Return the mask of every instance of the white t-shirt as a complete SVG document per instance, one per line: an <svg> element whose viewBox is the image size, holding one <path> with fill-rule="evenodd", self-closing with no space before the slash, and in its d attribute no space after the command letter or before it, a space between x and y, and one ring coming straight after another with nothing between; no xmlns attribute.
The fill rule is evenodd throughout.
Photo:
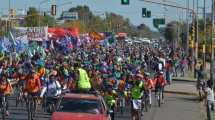
<svg viewBox="0 0 215 120"><path fill-rule="evenodd" d="M211 101L215 101L214 96L214 92L211 88L207 87L205 91L207 92L207 100Z"/></svg>

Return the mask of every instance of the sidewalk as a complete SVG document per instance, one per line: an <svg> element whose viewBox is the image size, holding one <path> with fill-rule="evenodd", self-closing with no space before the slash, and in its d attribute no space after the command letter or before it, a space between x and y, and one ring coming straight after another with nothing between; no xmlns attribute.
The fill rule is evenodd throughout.
<svg viewBox="0 0 215 120"><path fill-rule="evenodd" d="M173 77L173 80L180 80L187 81L185 80L189 81L193 81L193 82L197 80L198 79L194 78L194 71L189 71L187 70L184 77L181 77L180 74L176 77Z"/></svg>
<svg viewBox="0 0 215 120"><path fill-rule="evenodd" d="M177 76L179 77L173 77L173 80L184 81L194 82L198 80L195 78L194 77L194 70L192 71L188 71L187 69L184 77L180 77L180 75ZM206 63L206 69L205 71L206 75L206 79L205 77L206 80L210 78L210 63Z"/></svg>
<svg viewBox="0 0 215 120"><path fill-rule="evenodd" d="M198 93L196 89L196 84L195 82L179 81L173 81L173 82L171 85L167 85L165 88L165 92L170 93L180 94L189 95L196 95L194 96L198 95Z"/></svg>

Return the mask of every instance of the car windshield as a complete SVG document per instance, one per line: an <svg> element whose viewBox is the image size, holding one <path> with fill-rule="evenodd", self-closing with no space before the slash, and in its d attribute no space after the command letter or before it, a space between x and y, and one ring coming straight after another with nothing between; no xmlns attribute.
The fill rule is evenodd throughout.
<svg viewBox="0 0 215 120"><path fill-rule="evenodd" d="M102 112L101 107L101 103L97 100L93 100L77 99L65 98L61 101L58 111L61 112L66 112L81 113L99 114L103 113Z"/></svg>

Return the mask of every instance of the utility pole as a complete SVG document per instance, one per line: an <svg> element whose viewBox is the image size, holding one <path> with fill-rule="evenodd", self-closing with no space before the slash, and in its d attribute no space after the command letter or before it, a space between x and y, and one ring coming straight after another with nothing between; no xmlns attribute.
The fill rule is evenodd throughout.
<svg viewBox="0 0 215 120"><path fill-rule="evenodd" d="M206 26L206 21L207 23L206 18L206 0L204 0L204 5L203 12L204 16L203 14L204 20L204 33L203 46L203 66L205 70L206 66L206 58L205 54L206 50L206 38L207 40L206 29L207 29ZM198 1L197 0L197 2L198 2Z"/></svg>
<svg viewBox="0 0 215 120"><path fill-rule="evenodd" d="M186 15L187 29L186 33L187 31L186 38L186 52L188 56L189 54L189 15L190 17L189 10L189 0L187 0L186 7L187 5ZM191 53L192 53L192 52L191 51Z"/></svg>
<svg viewBox="0 0 215 120"><path fill-rule="evenodd" d="M8 23L6 24L8 24L7 28L7 32L11 31L10 30L10 25L11 27L10 23L11 25L10 17L11 5L11 0L7 1L9 2L8 15Z"/></svg>
<svg viewBox="0 0 215 120"><path fill-rule="evenodd" d="M196 14L194 14L195 30L195 59L197 62L198 58L198 49L199 47L198 42L199 44L198 35L198 0L197 1L197 5ZM196 9L195 8L195 0L193 0L193 9ZM194 11L195 11L196 10L194 10Z"/></svg>
<svg viewBox="0 0 215 120"><path fill-rule="evenodd" d="M212 0L212 14L211 18L212 16L211 22L212 28L211 33L212 31L211 36L211 58L210 73L210 80L211 78L213 89L215 87L214 84L215 86L214 82L215 84L214 77L214 47L213 49L214 45L213 47L214 43L215 37L214 31L215 33L214 28L215 27L214 23L215 19L214 21L215 13L214 9L215 11L214 7L215 9L214 3L215 5L215 0Z"/></svg>

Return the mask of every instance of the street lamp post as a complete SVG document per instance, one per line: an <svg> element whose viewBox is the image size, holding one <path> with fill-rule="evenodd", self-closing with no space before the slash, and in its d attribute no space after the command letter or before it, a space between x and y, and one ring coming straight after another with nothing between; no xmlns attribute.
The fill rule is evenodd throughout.
<svg viewBox="0 0 215 120"><path fill-rule="evenodd" d="M186 52L188 56L189 52L189 15L190 17L189 10L189 0L187 0L186 7L187 5L186 16L187 28L186 33L187 31L186 38Z"/></svg>
<svg viewBox="0 0 215 120"><path fill-rule="evenodd" d="M203 65L205 70L206 66L206 53L205 55L206 49L206 45L205 47L206 43L206 38L207 40L206 31L206 21L207 23L206 18L206 0L204 0L203 14L204 20L204 33L203 46Z"/></svg>
<svg viewBox="0 0 215 120"><path fill-rule="evenodd" d="M38 20L39 24L39 28L41 25L41 16L40 18L41 12L41 5L47 2L48 2L48 0L44 0L40 2L39 5L39 22Z"/></svg>
<svg viewBox="0 0 215 120"><path fill-rule="evenodd" d="M215 27L214 23L215 19L214 21L215 13L214 9L215 11L214 7L215 9L214 3L215 5L215 0L212 0L212 6L211 11L212 9L211 23L212 27L211 32L211 59L210 74L210 80L211 78L213 89L215 86L214 82L215 84L214 77L214 47L213 49L214 45L213 47L214 43L215 37L214 31L215 33L214 29Z"/></svg>

